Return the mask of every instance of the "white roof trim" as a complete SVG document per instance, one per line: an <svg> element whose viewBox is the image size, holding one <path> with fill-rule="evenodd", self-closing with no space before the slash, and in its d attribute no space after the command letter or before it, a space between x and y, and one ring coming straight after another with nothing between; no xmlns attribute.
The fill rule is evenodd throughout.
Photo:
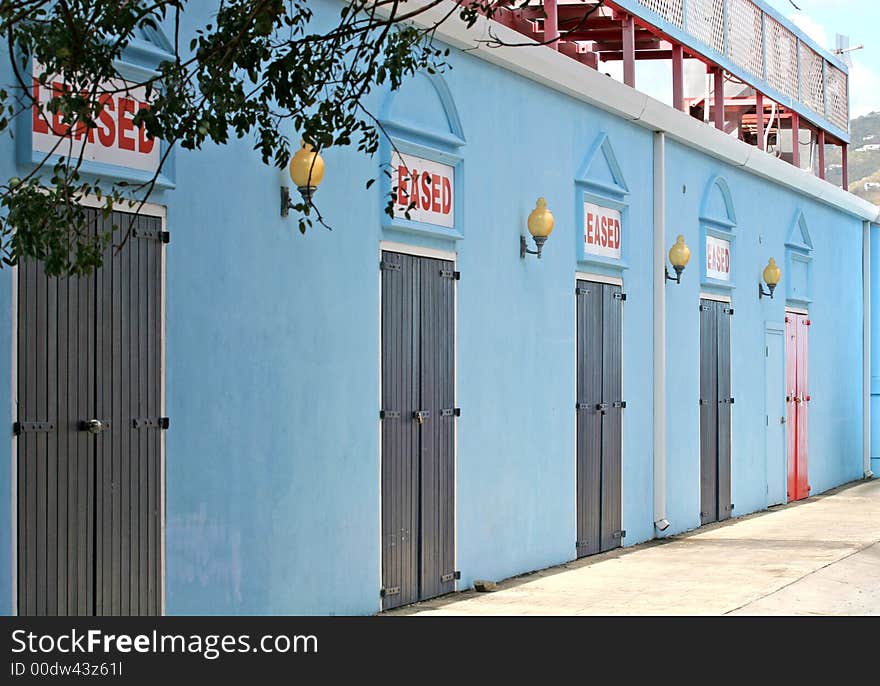
<svg viewBox="0 0 880 686"><path fill-rule="evenodd" d="M669 138L730 164L744 168L757 175L874 223L880 223L880 208L832 184L722 132L576 61L546 46L488 47L478 41L490 39L489 28L500 41L519 44L532 42L529 38L495 21L481 17L470 30L459 18L453 2L447 1L426 10L414 20L417 25L430 26L448 16L440 25L435 34L438 39L482 59L651 130L665 132ZM410 0L409 5L428 4L426 0Z"/></svg>

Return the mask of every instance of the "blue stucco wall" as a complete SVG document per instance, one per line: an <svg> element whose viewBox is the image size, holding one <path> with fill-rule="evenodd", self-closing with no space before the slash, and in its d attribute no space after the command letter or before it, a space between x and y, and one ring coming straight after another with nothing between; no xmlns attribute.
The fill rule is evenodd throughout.
<svg viewBox="0 0 880 686"><path fill-rule="evenodd" d="M693 432L699 425L699 323L697 307L701 291L730 296L734 314L731 321L731 384L735 402L732 414L732 498L737 516L766 507L766 465L784 457L765 456L765 425L764 330L769 323L784 326L786 300L785 275L773 299L758 299L756 291L764 267L771 256L784 266L785 245L798 213L803 212L813 243L809 343L809 385L812 397L809 413L809 471L813 494L862 476L862 283L861 278L862 222L798 194L784 190L722 162L707 157L673 141L667 148L667 244L682 232L695 255L701 240L699 215L706 186L716 175L726 180L736 212L735 250L731 267L732 288L727 290L701 284L699 261L693 259L680 286L667 288L667 366L670 382L667 397L668 512L673 532L699 526L699 441Z"/></svg>
<svg viewBox="0 0 880 686"><path fill-rule="evenodd" d="M14 546L12 511L13 495L13 479L12 440L0 441L0 518L0 613L6 615L12 613ZM13 303L12 270L4 265L0 270L0 359L7 363L0 362L0 389L12 389L12 341ZM0 178L5 180L16 174L15 157L13 153L14 143L10 133L0 136ZM9 427L14 419L11 393L0 390L0 417L10 418ZM10 83L13 77L11 66L5 58L0 63L0 83Z"/></svg>
<svg viewBox="0 0 880 686"><path fill-rule="evenodd" d="M870 228L870 262L871 266L870 275L870 291L871 295L870 306L870 361L870 392L871 442L870 446L871 470L876 477L880 477L880 268L880 226L872 224Z"/></svg>
<svg viewBox="0 0 880 686"><path fill-rule="evenodd" d="M279 217L279 187L287 173L264 167L247 140L176 155L176 188L153 199L167 206L171 238L166 261L166 408L172 422L166 437L166 595L169 614L363 614L379 610L379 241L456 251L461 278L457 298L457 403L462 409L457 438L457 565L465 588L476 578L501 578L569 560L575 555L575 272L599 272L622 277L628 297L624 310L623 526L628 546L653 537L652 374L652 132L455 50L445 80L452 101L444 103L424 76L409 84L392 104L384 91L371 97L370 107L411 126L422 143L457 116L461 123L461 207L456 209L461 241L382 227L385 198L364 183L379 173L379 162L348 149L325 152L327 173L316 200L333 232L317 227L301 237L294 218ZM784 322L784 287L774 300L756 299L755 286L768 256L780 258L797 211L804 213L814 243L810 354L811 376L810 471L814 494L861 475L861 221L670 141L667 164L668 244L682 232L694 254L680 285L667 285L668 443L668 534L699 525L699 217L706 187L716 175L726 179L737 214L732 326L733 428L733 500L740 515L766 506L762 362L765 322ZM578 263L577 177L600 136L605 134L626 184L626 270ZM542 259L519 259L519 238L538 195L545 196L557 222ZM10 510L0 507L0 610L10 610ZM9 271L1 270L0 321L11 322ZM9 444L0 447L0 488L9 493ZM185 35L208 18L188 11L182 28ZM8 324L0 328L0 356L10 359ZM313 3L319 16L339 7L330 1ZM0 364L0 387L9 387L9 366ZM595 178L612 180L598 157ZM0 393L0 412L12 412ZM11 154L0 156L7 175Z"/></svg>
<svg viewBox="0 0 880 686"><path fill-rule="evenodd" d="M652 133L467 55L452 53L453 69L445 77L467 143L460 150L464 183L458 242L382 228L384 197L362 186L379 165L347 151L330 151L319 199L334 232L315 229L304 239L276 215L277 173L262 167L245 145L178 156L178 187L168 215L176 236L168 257L168 406L177 430L168 433L168 607L170 612L370 612L378 608L378 270L379 240L456 251L462 279L458 287L458 399L457 558L464 588L476 578L500 578L572 559L575 539L574 272L611 272L578 262L575 176L600 134L606 133L628 187L628 268L620 272L628 295L624 321L624 524L627 546L652 538L651 275ZM860 475L861 422L859 384L832 384L832 377L860 379L861 338L839 351L834 330L856 328L860 319L860 221L671 142L668 149L668 242L681 231L698 256L701 203L708 181L719 174L728 182L737 214L733 336L733 498L738 515L766 507L762 353L766 322L784 322L785 296L759 301L753 291L767 257L776 255L783 264L784 244L798 210L805 213L815 243L811 341L811 482L816 493ZM698 356L699 257L678 287L668 287L668 458L669 533L699 525ZM373 106L420 132L443 128L451 116L424 82L416 81L391 106L378 94ZM557 226L541 261L519 259L518 238L537 195L546 196ZM842 275L846 303L821 286ZM536 122L555 135L523 134L523 122ZM211 431L181 431L201 424Z"/></svg>
<svg viewBox="0 0 880 686"><path fill-rule="evenodd" d="M463 409L458 438L458 562L464 587L480 577L499 578L572 559L575 539L574 387L575 173L601 131L609 135L630 186L640 190L630 209L632 240L625 287L643 293L627 301L625 335L627 417L623 482L628 544L651 538L650 339L639 332L650 321L651 133L583 106L477 59L457 54L447 81L465 129L462 241L456 243L380 228L385 199L363 184L378 172L378 163L347 151L330 151L319 201L333 232L316 227L304 238L277 212L278 172L262 166L246 144L177 155L177 187L168 206L173 240L168 252L167 405L176 430L167 432L168 612L290 613L375 611L379 607L378 424L378 252L380 239L458 251L458 403ZM419 130L446 126L448 115L426 85L416 80L391 108L380 93L373 104ZM542 260L520 260L517 241L538 194L546 195L557 225ZM543 115L547 126L566 134L544 142L516 133L517 124L504 117L515 102L524 121Z"/></svg>

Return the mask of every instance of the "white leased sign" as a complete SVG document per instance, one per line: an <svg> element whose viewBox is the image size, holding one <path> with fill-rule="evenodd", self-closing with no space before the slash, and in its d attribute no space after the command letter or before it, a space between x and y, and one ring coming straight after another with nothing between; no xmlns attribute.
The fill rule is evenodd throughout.
<svg viewBox="0 0 880 686"><path fill-rule="evenodd" d="M409 212L409 219L417 221L449 228L454 227L454 167L411 155L396 153L392 157L392 186L395 190L395 203L394 212L396 217L405 217L408 208L413 205Z"/></svg>
<svg viewBox="0 0 880 686"><path fill-rule="evenodd" d="M721 280L730 281L730 241L706 235L706 277Z"/></svg>
<svg viewBox="0 0 880 686"><path fill-rule="evenodd" d="M160 147L157 140L148 136L145 130L133 125L133 117L140 109L149 107L144 87L129 87L126 81L112 80L102 84L98 99L103 106L97 117L95 129L80 125L72 128L60 113L52 113L45 106L55 93L61 93L68 87L59 80L49 79L47 86L42 86L38 80L43 71L42 66L35 63L33 70L32 93L35 102L32 108L32 148L35 152L78 156L82 153L82 159L150 172L154 172L158 168L160 157Z"/></svg>
<svg viewBox="0 0 880 686"><path fill-rule="evenodd" d="M584 201L584 248L586 253L617 259L621 258L621 213L615 210Z"/></svg>

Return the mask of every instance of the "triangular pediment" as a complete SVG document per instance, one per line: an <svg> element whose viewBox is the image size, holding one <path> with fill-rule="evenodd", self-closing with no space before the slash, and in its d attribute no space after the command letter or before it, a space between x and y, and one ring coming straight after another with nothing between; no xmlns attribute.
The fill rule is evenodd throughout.
<svg viewBox="0 0 880 686"><path fill-rule="evenodd" d="M138 39L150 44L157 49L168 54L173 55L174 50L173 45L158 24L148 24L143 22L135 28L133 35Z"/></svg>
<svg viewBox="0 0 880 686"><path fill-rule="evenodd" d="M595 190L607 195L622 197L630 193L620 165L611 142L607 135L603 132L597 137L586 156L575 181L591 187Z"/></svg>
<svg viewBox="0 0 880 686"><path fill-rule="evenodd" d="M813 245L807 225L806 219L802 210L798 210L787 237L786 242L786 247L808 252L813 249Z"/></svg>

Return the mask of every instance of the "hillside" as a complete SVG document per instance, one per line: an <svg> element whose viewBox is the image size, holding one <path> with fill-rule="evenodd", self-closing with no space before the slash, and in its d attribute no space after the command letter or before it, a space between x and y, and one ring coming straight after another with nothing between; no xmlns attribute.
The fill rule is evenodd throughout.
<svg viewBox="0 0 880 686"><path fill-rule="evenodd" d="M859 150L865 146L880 145L880 111L851 120L851 135L852 139L849 152L849 191L876 204L880 204L880 147L873 150ZM841 176L839 147L828 146L826 160L828 180L834 183L840 183Z"/></svg>

